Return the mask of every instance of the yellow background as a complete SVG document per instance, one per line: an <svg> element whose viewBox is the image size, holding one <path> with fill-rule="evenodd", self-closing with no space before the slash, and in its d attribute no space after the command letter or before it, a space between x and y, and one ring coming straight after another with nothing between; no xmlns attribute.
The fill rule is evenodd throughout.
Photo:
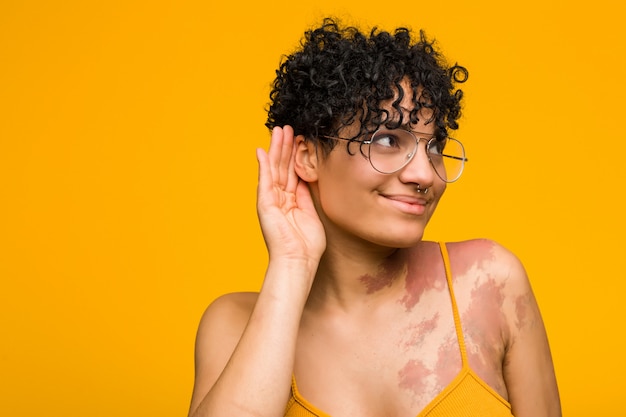
<svg viewBox="0 0 626 417"><path fill-rule="evenodd" d="M254 148L268 145L264 111L270 84L281 54L294 49L304 29L330 13L348 17L346 21L392 29L401 24L424 29L437 39L448 58L469 67L464 117L457 137L466 144L470 161L463 179L451 186L426 236L433 239L493 238L516 252L528 269L549 333L566 416L626 415L622 377L626 372L623 350L625 275L623 266L625 146L624 139L625 57L624 13L619 1L570 2L553 0L503 1L387 2L320 0L312 2L146 1L2 1L0 13L0 416L185 416L191 390L195 330L202 311L213 298L226 291L259 289L266 257L255 214L256 165Z"/></svg>

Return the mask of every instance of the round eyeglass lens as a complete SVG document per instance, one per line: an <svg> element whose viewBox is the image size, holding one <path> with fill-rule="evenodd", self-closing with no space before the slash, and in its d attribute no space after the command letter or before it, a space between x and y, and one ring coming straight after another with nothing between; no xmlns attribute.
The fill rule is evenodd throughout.
<svg viewBox="0 0 626 417"><path fill-rule="evenodd" d="M369 154L369 159L373 168L382 173L392 173L401 169L410 161L417 150L418 141L413 133L399 129L392 130L386 129L378 129L370 139ZM436 173L443 181L454 182L460 177L466 160L463 145L458 140L451 138L440 141L433 139L420 138L427 141L429 159Z"/></svg>
<svg viewBox="0 0 626 417"><path fill-rule="evenodd" d="M414 137L409 132L398 129L394 130L380 129L374 133L370 140L369 153L370 162L373 168L382 173L392 173L397 171L403 167L412 159L413 155L417 149L417 143Z"/></svg>
<svg viewBox="0 0 626 417"><path fill-rule="evenodd" d="M434 139L429 143L429 157L438 176L443 180L447 182L453 182L459 179L464 169L464 164L466 160L463 145L457 140L453 138L448 138L443 141L438 141Z"/></svg>

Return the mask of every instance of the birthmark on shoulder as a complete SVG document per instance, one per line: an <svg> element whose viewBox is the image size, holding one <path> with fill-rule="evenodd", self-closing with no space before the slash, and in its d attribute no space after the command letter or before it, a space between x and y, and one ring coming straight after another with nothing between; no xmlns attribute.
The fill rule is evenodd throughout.
<svg viewBox="0 0 626 417"><path fill-rule="evenodd" d="M504 313L502 309L505 297L504 290L505 282L498 283L492 277L488 277L485 281L477 282L475 287L471 292L470 299L470 303L466 313L469 322L486 322L490 327L499 325Z"/></svg>
<svg viewBox="0 0 626 417"><path fill-rule="evenodd" d="M501 356L503 347L503 339L508 332L506 325L506 318L503 309L505 299L504 282L499 283L491 277L487 277L487 279L478 283L471 292L469 305L463 316L462 322L466 325L466 339L468 355L473 363L477 371L484 368L496 358Z"/></svg>
<svg viewBox="0 0 626 417"><path fill-rule="evenodd" d="M487 269L489 264L495 260L494 250L495 242L484 239L476 239L478 240L467 241L462 243L462 250L454 251L454 254L451 253L451 263L453 272L455 276L462 276L466 274L471 270L476 271L483 271Z"/></svg>
<svg viewBox="0 0 626 417"><path fill-rule="evenodd" d="M377 272L374 275L366 274L360 277L359 280L366 288L367 294L372 294L381 290L386 287L391 287L392 283L397 279L406 268L406 255L396 253L394 255L386 259L379 267Z"/></svg>
<svg viewBox="0 0 626 417"><path fill-rule="evenodd" d="M536 305L532 293L529 292L524 294L517 297L515 301L516 325L519 330L526 327L530 328L534 327L537 323L536 318Z"/></svg>

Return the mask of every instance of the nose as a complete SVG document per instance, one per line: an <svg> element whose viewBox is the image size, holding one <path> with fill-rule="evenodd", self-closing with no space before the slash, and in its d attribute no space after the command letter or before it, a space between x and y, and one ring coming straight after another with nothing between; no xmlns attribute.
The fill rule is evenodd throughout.
<svg viewBox="0 0 626 417"><path fill-rule="evenodd" d="M409 163L400 170L399 177L402 182L419 184L421 188L427 188L431 186L435 180L436 174L426 151L427 140L420 138L415 153Z"/></svg>

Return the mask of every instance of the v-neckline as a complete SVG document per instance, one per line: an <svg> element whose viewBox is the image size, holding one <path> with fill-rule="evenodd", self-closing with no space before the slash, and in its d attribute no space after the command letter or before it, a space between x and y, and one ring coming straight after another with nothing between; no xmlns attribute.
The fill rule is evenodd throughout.
<svg viewBox="0 0 626 417"><path fill-rule="evenodd" d="M429 413L459 385L468 377L472 377L506 407L511 409L511 404L490 386L471 369L467 362L463 362L461 369L451 382L430 401L415 417L424 417ZM329 414L319 409L302 396L297 387L295 376L292 376L292 395L295 401L303 407L318 417L334 417Z"/></svg>
<svg viewBox="0 0 626 417"><path fill-rule="evenodd" d="M447 386L434 397L415 417L424 417L433 409L455 388L468 376L472 377L488 391L510 409L511 407L510 403L506 400L475 373L469 366L464 337L461 324L460 317L453 288L452 275L448 251L445 242L438 242L443 261L449 293L459 348L461 356L461 368L458 373ZM292 395L295 401L319 417L333 417L319 409L309 402L299 393L294 375L292 378Z"/></svg>
<svg viewBox="0 0 626 417"><path fill-rule="evenodd" d="M472 373L471 369L464 363L459 372L452 381L429 402L415 417L423 417L432 409L450 392L463 381L463 380L468 374ZM334 417L329 414L321 410L304 398L300 393L297 387L295 376L292 379L292 395L295 401L314 414L318 417Z"/></svg>

